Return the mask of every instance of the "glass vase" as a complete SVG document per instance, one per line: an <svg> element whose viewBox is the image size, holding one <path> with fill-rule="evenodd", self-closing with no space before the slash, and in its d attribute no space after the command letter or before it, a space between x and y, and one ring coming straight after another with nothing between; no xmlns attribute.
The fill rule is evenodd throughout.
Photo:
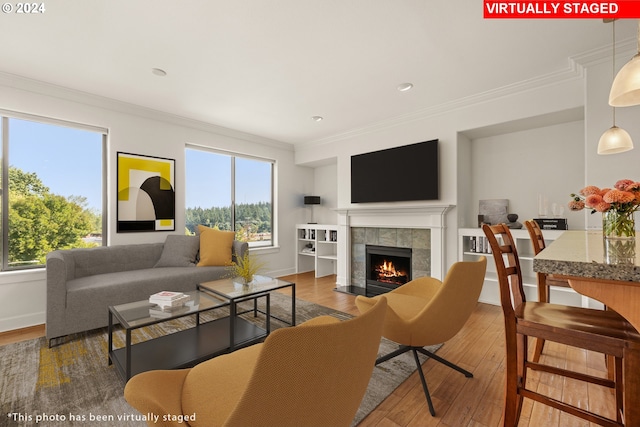
<svg viewBox="0 0 640 427"><path fill-rule="evenodd" d="M604 239L605 257L606 264L625 265L634 265L636 260L636 244L635 239Z"/></svg>
<svg viewBox="0 0 640 427"><path fill-rule="evenodd" d="M603 234L606 239L635 239L635 228L634 211L626 212L621 212L613 210L602 213L603 223Z"/></svg>

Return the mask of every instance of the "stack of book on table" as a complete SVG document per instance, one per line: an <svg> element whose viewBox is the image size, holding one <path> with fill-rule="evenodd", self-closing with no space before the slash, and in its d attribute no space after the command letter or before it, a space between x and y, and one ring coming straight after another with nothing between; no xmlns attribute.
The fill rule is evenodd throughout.
<svg viewBox="0 0 640 427"><path fill-rule="evenodd" d="M150 316L168 317L184 307L187 302L191 300L191 296L180 292L166 291L162 291L150 296L149 302L155 305L150 308Z"/></svg>

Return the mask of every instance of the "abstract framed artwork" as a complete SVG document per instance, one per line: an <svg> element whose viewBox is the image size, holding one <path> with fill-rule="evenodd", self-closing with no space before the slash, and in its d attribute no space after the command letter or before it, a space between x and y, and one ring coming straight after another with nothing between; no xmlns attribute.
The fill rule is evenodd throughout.
<svg viewBox="0 0 640 427"><path fill-rule="evenodd" d="M117 152L117 232L175 231L175 160L164 158Z"/></svg>

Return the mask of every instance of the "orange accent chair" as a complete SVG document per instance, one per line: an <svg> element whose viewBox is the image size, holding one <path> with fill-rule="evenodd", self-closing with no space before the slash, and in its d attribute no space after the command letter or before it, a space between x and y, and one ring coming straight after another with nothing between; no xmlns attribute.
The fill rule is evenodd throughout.
<svg viewBox="0 0 640 427"><path fill-rule="evenodd" d="M356 297L356 304L359 310L364 313L374 307L379 299L387 298L387 312L382 333L384 337L399 344L399 349L377 359L376 366L401 354L411 351L414 357L430 412L435 417L435 412L418 355L421 353L463 374L468 378L473 377L471 373L422 347L443 343L457 334L464 325L475 308L483 286L487 260L481 256L476 262L458 262L452 265L443 281L430 277L417 278L387 293L371 298L360 296Z"/></svg>
<svg viewBox="0 0 640 427"><path fill-rule="evenodd" d="M371 310L353 319L342 321L330 316L320 316L295 327L278 329L271 333L264 342L201 363L190 369L148 371L132 377L125 386L124 394L127 402L143 414L152 413L160 416L159 421L149 420L147 424L154 427L165 426L177 427L190 426L263 427L347 426L351 424L367 388L374 367L387 305L386 299L382 298ZM163 420L163 414L185 415L186 420Z"/></svg>

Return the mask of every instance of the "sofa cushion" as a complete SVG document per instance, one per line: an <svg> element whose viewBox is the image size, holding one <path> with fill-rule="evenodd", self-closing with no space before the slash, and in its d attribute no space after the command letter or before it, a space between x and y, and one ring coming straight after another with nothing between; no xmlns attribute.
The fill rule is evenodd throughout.
<svg viewBox="0 0 640 427"><path fill-rule="evenodd" d="M200 233L200 260L197 267L206 266L225 266L232 264L232 248L235 235L234 231L223 231L200 225L199 224L198 229Z"/></svg>
<svg viewBox="0 0 640 427"><path fill-rule="evenodd" d="M164 244L163 250L159 260L154 267L185 267L194 266L196 262L196 258L199 248L200 240L198 236L177 235L168 235Z"/></svg>
<svg viewBox="0 0 640 427"><path fill-rule="evenodd" d="M123 272L118 272L89 276L72 280L67 282L66 307L74 307L75 323L86 326L85 330L106 326L107 322L107 306L120 304L147 299L154 293L167 290L182 292L195 290L199 283L218 279L228 274L226 267L167 267L145 269ZM82 306L82 310L77 309Z"/></svg>
<svg viewBox="0 0 640 427"><path fill-rule="evenodd" d="M77 278L121 271L127 271L151 268L156 264L163 250L163 243L150 243L148 244L105 246L92 248L81 248L68 250L67 253L73 255L73 260L74 272L72 277Z"/></svg>

